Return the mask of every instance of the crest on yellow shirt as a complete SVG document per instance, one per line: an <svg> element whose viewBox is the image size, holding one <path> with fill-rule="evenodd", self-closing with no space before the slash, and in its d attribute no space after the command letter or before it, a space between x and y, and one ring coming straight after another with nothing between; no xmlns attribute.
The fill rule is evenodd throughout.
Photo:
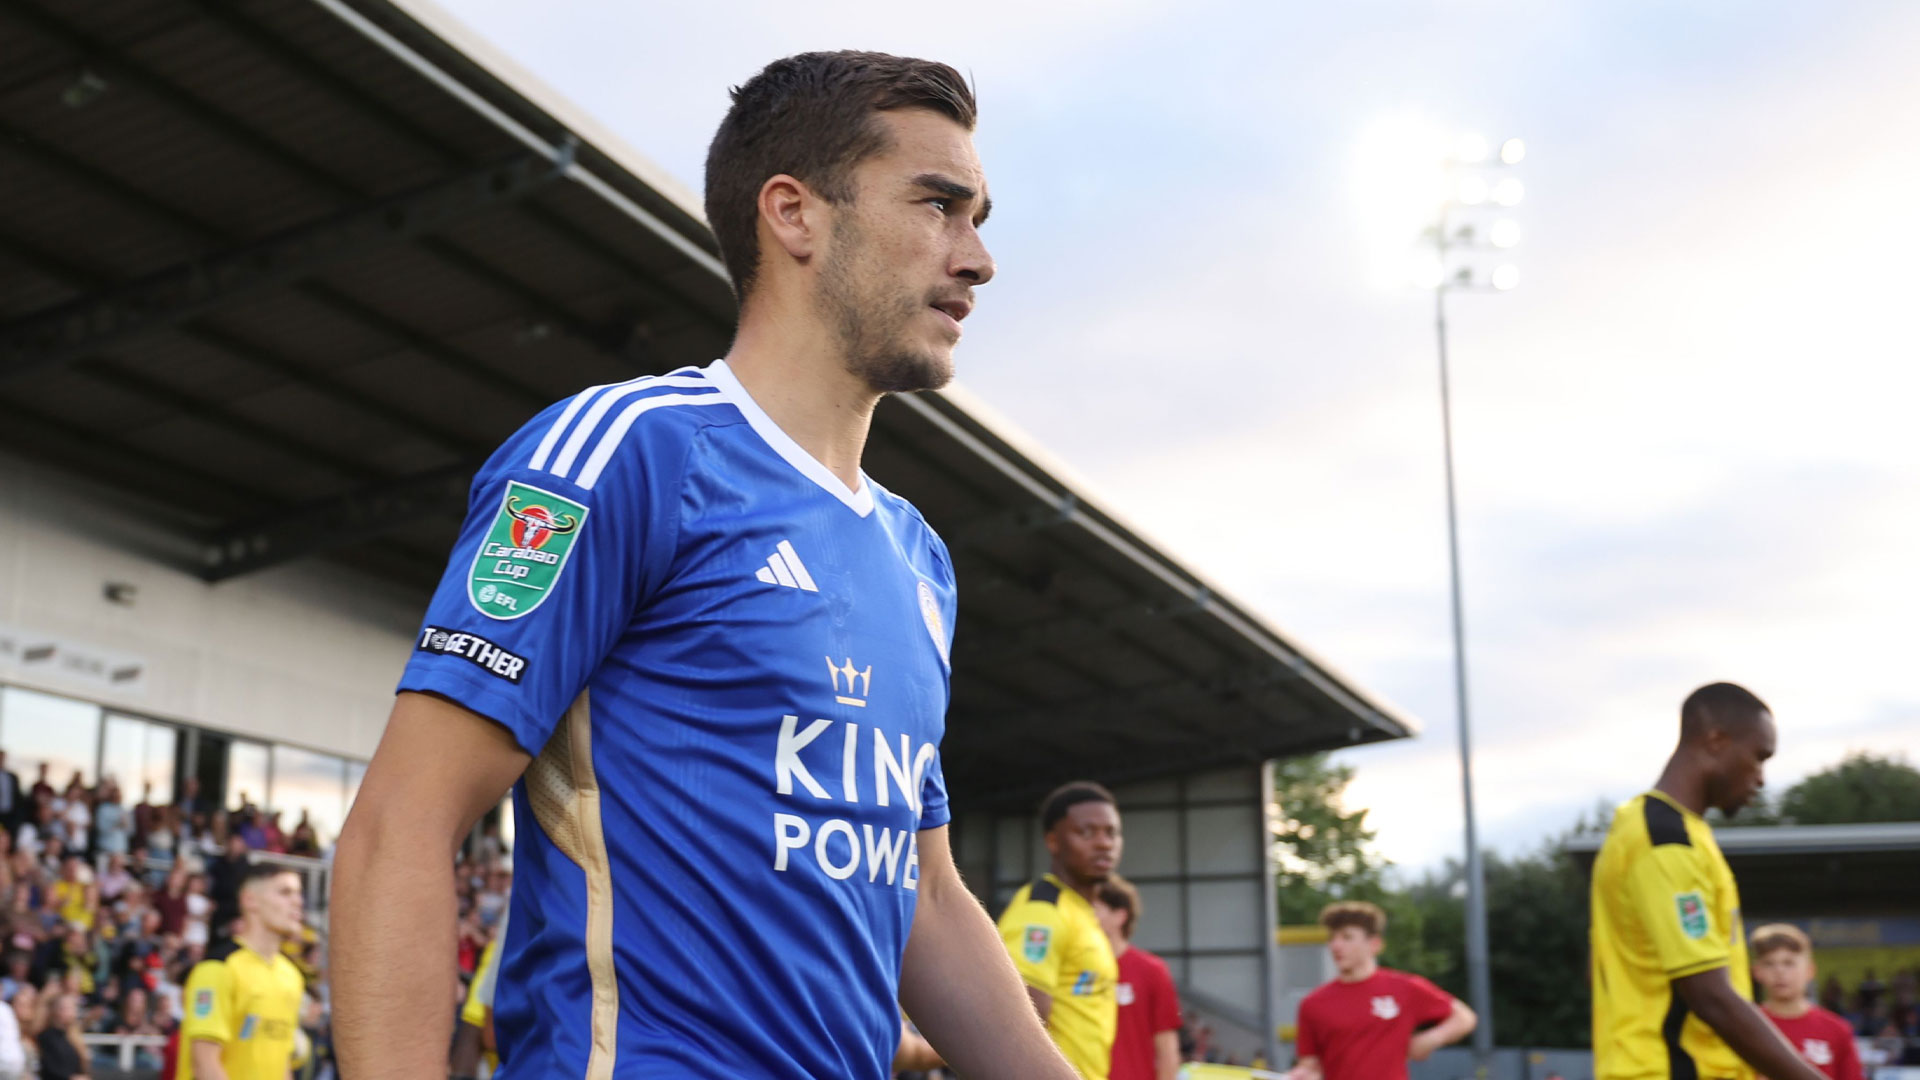
<svg viewBox="0 0 1920 1080"><path fill-rule="evenodd" d="M1025 929L1023 945L1023 953L1026 960L1031 963L1039 963L1045 959L1050 949L1051 928L1043 925L1028 925Z"/></svg>
<svg viewBox="0 0 1920 1080"><path fill-rule="evenodd" d="M1703 900L1699 892L1684 892L1676 895L1675 899L1682 931L1688 937L1695 940L1704 939L1708 932L1708 918Z"/></svg>
<svg viewBox="0 0 1920 1080"><path fill-rule="evenodd" d="M195 1018L205 1018L212 1015L214 1003L214 997L212 989L201 989L195 992L193 1008Z"/></svg>

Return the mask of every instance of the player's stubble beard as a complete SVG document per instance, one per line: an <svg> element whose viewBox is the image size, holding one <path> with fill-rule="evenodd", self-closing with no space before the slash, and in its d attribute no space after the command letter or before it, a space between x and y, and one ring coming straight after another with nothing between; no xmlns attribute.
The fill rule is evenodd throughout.
<svg viewBox="0 0 1920 1080"><path fill-rule="evenodd" d="M885 270L864 257L866 238L849 203L833 223L832 257L823 265L817 291L822 308L838 334L846 369L880 394L913 392L944 387L953 377L951 355L913 347L906 341L912 320L925 314L929 299L913 295L909 287L890 280Z"/></svg>

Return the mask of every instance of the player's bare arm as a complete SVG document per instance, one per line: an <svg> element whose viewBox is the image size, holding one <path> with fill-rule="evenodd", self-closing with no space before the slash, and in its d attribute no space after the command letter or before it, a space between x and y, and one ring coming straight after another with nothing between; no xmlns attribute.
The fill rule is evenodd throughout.
<svg viewBox="0 0 1920 1080"><path fill-rule="evenodd" d="M1690 1010L1717 1033L1741 1058L1771 1080L1824 1080L1823 1073L1804 1060L1794 1048L1762 1014L1759 1008L1736 992L1731 982L1727 969L1723 967L1674 980L1672 985Z"/></svg>
<svg viewBox="0 0 1920 1080"><path fill-rule="evenodd" d="M335 1040L343 1074L366 1080L442 1075L454 1017L456 925L454 854L462 838L525 769L530 760L504 728L464 708L428 694L401 693L336 848L332 913Z"/></svg>
<svg viewBox="0 0 1920 1080"><path fill-rule="evenodd" d="M920 874L917 905L901 970L900 1001L934 1048L964 1075L985 1080L1076 1080L1077 1074L1054 1045L1019 991L1024 987L983 908L966 888L953 863L946 826L919 832Z"/></svg>
<svg viewBox="0 0 1920 1080"><path fill-rule="evenodd" d="M1288 1080L1323 1080L1323 1073L1320 1062L1317 1056L1309 1056L1299 1059L1286 1075Z"/></svg>
<svg viewBox="0 0 1920 1080"><path fill-rule="evenodd" d="M1408 1058L1413 1061L1423 1061L1428 1059L1434 1051L1457 1042L1472 1033L1477 1024L1477 1016L1470 1007L1457 998L1452 1000L1452 1011L1448 1018L1433 1027L1414 1035L1408 1045Z"/></svg>
<svg viewBox="0 0 1920 1080"><path fill-rule="evenodd" d="M228 1080L222 1057L223 1044L210 1039L195 1039L192 1046L192 1063L195 1077L201 1080Z"/></svg>

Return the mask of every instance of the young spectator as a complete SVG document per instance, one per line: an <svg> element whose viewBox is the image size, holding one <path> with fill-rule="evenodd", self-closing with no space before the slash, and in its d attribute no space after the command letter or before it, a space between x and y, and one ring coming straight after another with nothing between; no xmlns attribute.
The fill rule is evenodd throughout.
<svg viewBox="0 0 1920 1080"><path fill-rule="evenodd" d="M31 984L32 957L30 953L15 947L4 953L4 972L0 974L0 1001L10 1001L20 988Z"/></svg>
<svg viewBox="0 0 1920 1080"><path fill-rule="evenodd" d="M1476 1025L1477 1017L1466 1005L1419 976L1380 967L1376 959L1382 947L1386 916L1375 904L1348 901L1332 904L1321 912L1320 923L1328 930L1328 948L1338 976L1310 994L1300 1004L1297 1024L1299 1061L1287 1075L1292 1080L1406 1080L1408 1060L1423 1061L1439 1048L1465 1037Z"/></svg>
<svg viewBox="0 0 1920 1080"><path fill-rule="evenodd" d="M145 844L149 861L170 867L174 859L177 840L173 807L161 807L151 818L149 829L145 837Z"/></svg>
<svg viewBox="0 0 1920 1080"><path fill-rule="evenodd" d="M91 931L96 924L99 905L98 890L83 859L76 854L68 856L62 860L59 877L51 891L50 903L63 923Z"/></svg>
<svg viewBox="0 0 1920 1080"><path fill-rule="evenodd" d="M209 919L214 915L215 904L207 894L207 879L202 875L195 874L188 879L188 891L185 898L186 916L181 936L183 944L204 947L209 943L211 936Z"/></svg>
<svg viewBox="0 0 1920 1080"><path fill-rule="evenodd" d="M1094 900L1095 913L1109 939L1119 968L1116 989L1118 1016L1108 1080L1174 1080L1180 1066L1179 1033L1181 1024L1179 996L1168 967L1159 957L1130 943L1141 912L1140 896L1132 884L1116 874L1098 887Z"/></svg>
<svg viewBox="0 0 1920 1080"><path fill-rule="evenodd" d="M82 1033L79 1023L79 999L77 995L64 993L54 999L48 1022L36 1037L40 1057L39 1080L74 1080L88 1077Z"/></svg>
<svg viewBox="0 0 1920 1080"><path fill-rule="evenodd" d="M121 803L121 793L116 783L110 779L102 781L93 815L95 851L100 854L126 856L130 846L130 816Z"/></svg>
<svg viewBox="0 0 1920 1080"><path fill-rule="evenodd" d="M100 875L97 885L99 900L104 905L111 905L118 902L132 890L137 889L137 882L127 868L127 861L124 853L108 854L106 870Z"/></svg>
<svg viewBox="0 0 1920 1080"><path fill-rule="evenodd" d="M1814 983L1816 971L1809 938L1792 924L1776 924L1759 927L1749 938L1755 979L1765 991L1762 1011L1800 1055L1832 1080L1865 1080L1850 1025L1841 1017L1808 1001L1806 992Z"/></svg>

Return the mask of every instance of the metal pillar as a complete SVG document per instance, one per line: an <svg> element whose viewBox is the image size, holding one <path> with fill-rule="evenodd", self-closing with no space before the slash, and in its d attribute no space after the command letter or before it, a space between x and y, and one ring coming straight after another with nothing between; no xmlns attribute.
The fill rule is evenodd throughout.
<svg viewBox="0 0 1920 1080"><path fill-rule="evenodd" d="M1444 281L1435 289L1435 321L1438 349L1442 411L1455 683L1465 830L1467 889L1466 930L1470 1004L1480 1019L1472 1038L1477 1073L1483 1079L1489 1075L1493 1045L1493 1031L1483 862L1477 839L1472 776L1470 731L1451 421L1449 373L1444 302L1447 287ZM1444 258L1446 236L1444 219L1436 232L1440 251Z"/></svg>

